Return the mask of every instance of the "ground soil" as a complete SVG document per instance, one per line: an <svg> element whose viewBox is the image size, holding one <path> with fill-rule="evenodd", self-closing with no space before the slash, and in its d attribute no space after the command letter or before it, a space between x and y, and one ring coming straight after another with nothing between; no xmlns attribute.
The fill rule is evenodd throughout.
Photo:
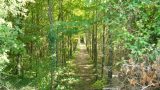
<svg viewBox="0 0 160 90"><path fill-rule="evenodd" d="M80 82L76 85L75 90L93 90L92 87L92 86L94 79L93 71L92 67L93 67L92 63L90 62L90 58L88 52L87 52L85 44L81 44L77 47L80 47L77 49L79 49L77 53L76 59L75 62L77 69L76 73L80 78Z"/></svg>

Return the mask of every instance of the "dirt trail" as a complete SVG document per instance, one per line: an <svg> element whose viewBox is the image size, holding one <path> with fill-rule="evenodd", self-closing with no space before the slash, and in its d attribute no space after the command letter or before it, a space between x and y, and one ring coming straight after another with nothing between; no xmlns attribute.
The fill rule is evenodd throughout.
<svg viewBox="0 0 160 90"><path fill-rule="evenodd" d="M86 49L86 48L85 44L80 44L79 47L80 51L78 53L76 57L75 63L77 67L78 71L77 69L77 75L80 76L80 82L77 86L76 84L76 90L93 90L91 87L94 77L94 75L92 75L93 70L92 69L93 66L90 61L90 58Z"/></svg>

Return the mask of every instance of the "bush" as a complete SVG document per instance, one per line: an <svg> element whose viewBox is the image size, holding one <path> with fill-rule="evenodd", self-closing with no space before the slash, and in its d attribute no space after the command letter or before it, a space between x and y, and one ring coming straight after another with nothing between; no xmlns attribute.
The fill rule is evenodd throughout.
<svg viewBox="0 0 160 90"><path fill-rule="evenodd" d="M104 87L106 82L105 81L103 78L102 80L98 80L91 86L95 89L96 89L100 90L104 88L102 87Z"/></svg>

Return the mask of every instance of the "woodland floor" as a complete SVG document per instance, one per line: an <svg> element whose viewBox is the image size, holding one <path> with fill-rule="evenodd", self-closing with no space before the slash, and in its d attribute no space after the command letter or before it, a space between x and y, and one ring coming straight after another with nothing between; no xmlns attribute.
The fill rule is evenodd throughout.
<svg viewBox="0 0 160 90"><path fill-rule="evenodd" d="M93 81L94 81L94 75L92 74L93 72L92 66L93 68L93 66L91 62L90 63L90 58L86 48L85 44L81 44L78 46L79 52L77 54L76 58L75 63L77 67L76 75L77 73L80 78L80 83L75 86L75 90L93 90L91 86Z"/></svg>

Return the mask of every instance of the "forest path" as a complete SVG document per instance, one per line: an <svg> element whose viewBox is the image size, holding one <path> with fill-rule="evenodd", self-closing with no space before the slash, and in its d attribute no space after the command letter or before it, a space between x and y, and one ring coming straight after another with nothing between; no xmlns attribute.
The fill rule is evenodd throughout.
<svg viewBox="0 0 160 90"><path fill-rule="evenodd" d="M92 70L93 66L91 62L90 63L90 58L86 48L85 44L79 44L78 48L79 50L77 54L75 62L77 69L76 73L79 77L80 75L80 83L76 85L75 90L93 90L91 87L92 83L94 80L94 75L92 74L93 72L93 68Z"/></svg>

